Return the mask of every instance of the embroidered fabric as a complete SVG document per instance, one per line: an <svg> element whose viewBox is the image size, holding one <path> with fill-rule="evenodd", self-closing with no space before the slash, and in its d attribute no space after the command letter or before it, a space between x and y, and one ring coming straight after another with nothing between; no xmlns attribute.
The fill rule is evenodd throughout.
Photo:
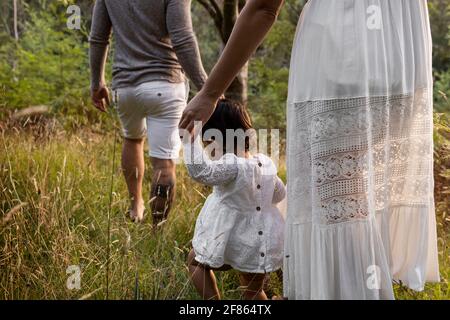
<svg viewBox="0 0 450 320"><path fill-rule="evenodd" d="M290 218L298 222L304 222L312 219L321 224L332 224L357 219L366 219L370 213L370 208L375 208L371 213L395 206L427 206L434 190L429 178L432 174L432 118L429 106L430 94L427 89L421 89L412 94L405 94L388 97L376 97L340 99L296 103L291 106L295 115L295 129L291 151L298 160L292 162L290 168L300 180L311 175L310 182L294 184L299 187L292 191L302 204L313 198L312 191L316 191L316 202L319 212L313 216L298 216Z"/></svg>

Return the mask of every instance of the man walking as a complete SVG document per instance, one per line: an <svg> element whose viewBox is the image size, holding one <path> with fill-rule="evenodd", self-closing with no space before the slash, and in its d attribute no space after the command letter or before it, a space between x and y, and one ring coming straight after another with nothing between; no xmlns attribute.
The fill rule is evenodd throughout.
<svg viewBox="0 0 450 320"><path fill-rule="evenodd" d="M193 32L190 12L192 0L97 0L94 7L90 38L91 95L94 104L100 111L105 111L109 100L109 93L105 83L104 72L110 36L113 30L115 44L112 89L123 131L124 140L122 154L122 167L131 199L130 218L136 221L143 221L145 205L142 195L142 185L144 173L144 160L143 149L145 136L148 136L149 154L153 170L151 193L151 208L154 225L166 219L173 201L176 181L174 159L178 158L180 143L178 131L178 124L187 101L188 87L185 72L198 90L202 87L207 77L202 64L197 42Z"/></svg>

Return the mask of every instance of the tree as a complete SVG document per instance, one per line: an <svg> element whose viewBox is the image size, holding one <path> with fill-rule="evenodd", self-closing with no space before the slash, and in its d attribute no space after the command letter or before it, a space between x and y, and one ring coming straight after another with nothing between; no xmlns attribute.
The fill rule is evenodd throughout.
<svg viewBox="0 0 450 320"><path fill-rule="evenodd" d="M18 7L17 0L13 0L13 25L14 37L16 50L17 52L19 40L18 23ZM13 61L13 75L14 81L18 81L16 74L18 66L17 65L17 57L15 57Z"/></svg>
<svg viewBox="0 0 450 320"><path fill-rule="evenodd" d="M222 0L221 3L216 0L197 0L198 3L202 5L214 21L214 24L222 42L222 49L227 42L230 36L238 16L246 1L244 0ZM245 105L248 97L248 65L246 64L240 71L236 78L235 78L226 92L227 97L238 101Z"/></svg>
<svg viewBox="0 0 450 320"><path fill-rule="evenodd" d="M18 11L17 0L15 0L13 1L14 19L13 17L14 25L14 37L16 42L18 42L19 38L18 31Z"/></svg>

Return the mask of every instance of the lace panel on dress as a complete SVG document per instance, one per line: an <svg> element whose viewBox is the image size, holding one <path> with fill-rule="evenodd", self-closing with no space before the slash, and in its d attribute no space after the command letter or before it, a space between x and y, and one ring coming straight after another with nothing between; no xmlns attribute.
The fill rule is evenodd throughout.
<svg viewBox="0 0 450 320"><path fill-rule="evenodd" d="M289 124L295 126L296 130L288 140L288 151L291 159L297 159L288 164L291 178L301 180L294 182L290 197L306 208L320 208L320 212L307 213L307 209L297 217L300 222L313 220L323 224L331 224L357 219L366 219L369 215L397 206L421 206L428 205L433 192L431 176L432 176L432 111L430 95L426 89L421 89L412 94L390 96L368 97L302 102L291 105Z"/></svg>

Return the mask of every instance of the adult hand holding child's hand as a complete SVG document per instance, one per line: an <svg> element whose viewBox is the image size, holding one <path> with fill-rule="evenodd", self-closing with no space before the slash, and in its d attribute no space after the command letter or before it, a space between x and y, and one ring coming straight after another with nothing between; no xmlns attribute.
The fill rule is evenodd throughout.
<svg viewBox="0 0 450 320"><path fill-rule="evenodd" d="M182 117L180 121L179 128L188 132L194 137L199 133L195 131L197 127L194 128L195 122L201 122L202 127L206 123L211 116L214 111L216 105L219 98L206 94L201 90L188 104L186 108L183 113Z"/></svg>

